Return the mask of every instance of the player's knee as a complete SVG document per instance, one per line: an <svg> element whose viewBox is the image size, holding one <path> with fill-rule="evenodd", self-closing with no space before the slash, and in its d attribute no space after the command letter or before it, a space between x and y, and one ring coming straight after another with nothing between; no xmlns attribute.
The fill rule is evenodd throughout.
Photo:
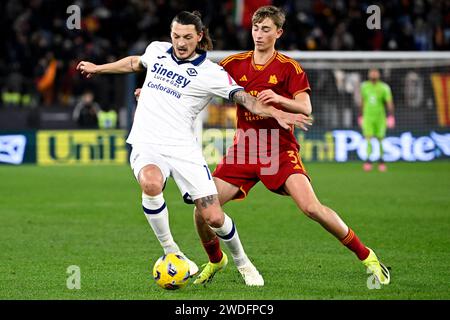
<svg viewBox="0 0 450 320"><path fill-rule="evenodd" d="M162 184L155 181L144 181L146 182L141 182L141 187L143 192L148 195L151 196L155 196L161 194L163 189Z"/></svg>
<svg viewBox="0 0 450 320"><path fill-rule="evenodd" d="M148 195L151 196L155 196L161 194L163 190L163 187L164 183L162 178L154 177L141 177L140 182L141 187L143 192Z"/></svg>
<svg viewBox="0 0 450 320"><path fill-rule="evenodd" d="M224 216L223 212L219 209L216 209L212 210L205 210L201 215L204 221L211 227L215 228L219 228L223 225L224 221Z"/></svg>
<svg viewBox="0 0 450 320"><path fill-rule="evenodd" d="M305 215L314 220L320 220L321 217L323 212L323 206L318 202L313 202L301 207L301 209L304 213Z"/></svg>
<svg viewBox="0 0 450 320"><path fill-rule="evenodd" d="M152 169L144 169L140 172L139 177L139 181L142 191L146 194L150 196L155 196L162 193L164 185L164 179L160 173Z"/></svg>
<svg viewBox="0 0 450 320"><path fill-rule="evenodd" d="M222 227L224 223L224 219L223 215L215 215L211 217L209 217L206 221L206 222L209 226L214 228L218 228Z"/></svg>

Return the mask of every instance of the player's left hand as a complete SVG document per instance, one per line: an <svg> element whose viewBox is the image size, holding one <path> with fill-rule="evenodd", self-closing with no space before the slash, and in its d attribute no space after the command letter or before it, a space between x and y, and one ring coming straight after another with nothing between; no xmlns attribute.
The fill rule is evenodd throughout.
<svg viewBox="0 0 450 320"><path fill-rule="evenodd" d="M386 120L387 120L387 126L390 130L391 129L395 127L395 117L393 115L389 115Z"/></svg>
<svg viewBox="0 0 450 320"><path fill-rule="evenodd" d="M285 128L283 129L291 130L292 126L293 125L305 131L308 131L308 126L312 125L313 121L312 117L302 114L295 114L286 112L279 110L280 111L273 115L281 127Z"/></svg>
<svg viewBox="0 0 450 320"><path fill-rule="evenodd" d="M273 91L271 89L267 89L260 92L257 96L257 100L262 102L266 104L280 104L281 100L281 96L277 94Z"/></svg>

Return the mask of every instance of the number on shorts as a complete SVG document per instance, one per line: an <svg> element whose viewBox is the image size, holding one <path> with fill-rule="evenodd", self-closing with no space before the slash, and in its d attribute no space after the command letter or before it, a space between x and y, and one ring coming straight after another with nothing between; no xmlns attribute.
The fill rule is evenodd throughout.
<svg viewBox="0 0 450 320"><path fill-rule="evenodd" d="M294 169L302 169L302 163L299 157L297 152L290 150L286 152L288 152L288 156L292 158L291 163L295 164Z"/></svg>

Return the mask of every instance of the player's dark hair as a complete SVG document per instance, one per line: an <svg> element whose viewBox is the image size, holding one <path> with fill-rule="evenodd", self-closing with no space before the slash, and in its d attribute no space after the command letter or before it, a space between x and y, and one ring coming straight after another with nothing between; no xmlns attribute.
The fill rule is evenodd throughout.
<svg viewBox="0 0 450 320"><path fill-rule="evenodd" d="M195 26L197 33L203 33L203 36L200 42L198 43L197 48L204 51L211 50L213 47L212 41L209 32L208 28L204 25L201 19L201 13L197 11L190 12L186 11L182 11L173 18L171 25L176 22L183 25L187 25L191 24Z"/></svg>
<svg viewBox="0 0 450 320"><path fill-rule="evenodd" d="M270 18L274 23L279 30L283 27L286 17L285 19L285 14L280 8L273 6L263 6L256 10L256 11L253 15L252 20L252 24L258 23L262 22L265 18Z"/></svg>

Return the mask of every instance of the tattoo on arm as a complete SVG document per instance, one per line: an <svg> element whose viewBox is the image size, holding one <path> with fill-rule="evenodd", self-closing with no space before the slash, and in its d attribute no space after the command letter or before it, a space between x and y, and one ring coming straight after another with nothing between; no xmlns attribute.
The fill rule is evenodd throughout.
<svg viewBox="0 0 450 320"><path fill-rule="evenodd" d="M215 195L211 195L209 196L208 196L198 199L199 204L203 207L201 208L206 208L214 203L217 198L217 196Z"/></svg>
<svg viewBox="0 0 450 320"><path fill-rule="evenodd" d="M130 65L132 72L139 72L143 70L145 68L141 61L139 56L131 56L130 63Z"/></svg>
<svg viewBox="0 0 450 320"><path fill-rule="evenodd" d="M243 90L236 92L233 96L233 101L239 104L244 106L248 109L253 112L254 111L254 107L256 100L256 99L244 91Z"/></svg>

